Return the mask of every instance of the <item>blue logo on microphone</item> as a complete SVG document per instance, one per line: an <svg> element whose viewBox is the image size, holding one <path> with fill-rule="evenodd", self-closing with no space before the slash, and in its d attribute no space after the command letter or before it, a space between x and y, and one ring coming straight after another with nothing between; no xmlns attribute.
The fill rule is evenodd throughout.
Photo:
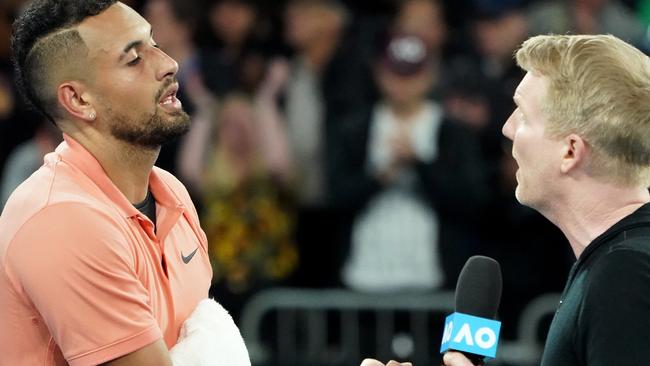
<svg viewBox="0 0 650 366"><path fill-rule="evenodd" d="M496 356L497 345L501 326L501 322L456 312L450 315L446 318L440 352L451 350L461 351L492 358Z"/></svg>

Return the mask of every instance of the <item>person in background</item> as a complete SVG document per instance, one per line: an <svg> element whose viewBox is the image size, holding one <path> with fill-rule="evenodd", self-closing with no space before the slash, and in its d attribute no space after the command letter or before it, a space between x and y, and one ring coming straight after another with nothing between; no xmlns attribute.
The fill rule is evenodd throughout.
<svg viewBox="0 0 650 366"><path fill-rule="evenodd" d="M268 19L259 16L260 8L256 0L213 0L209 2L207 16L208 28L207 37L203 37L203 44L200 57L201 73L204 77L204 82L209 91L219 99L229 93L240 90L250 94L254 93L264 76L266 66L266 58L263 51L263 46L269 35L270 27L264 22Z"/></svg>
<svg viewBox="0 0 650 366"><path fill-rule="evenodd" d="M383 96L379 102L344 121L338 140L338 148L330 153L340 169L332 181L333 200L350 213L349 254L341 273L343 282L347 287L366 292L428 291L452 285L464 261L477 247L475 228L482 205L486 201L488 193L475 136L463 126L448 119L439 104L428 98L434 67L432 56L423 39L415 34L394 34L387 42L375 66L375 76Z"/></svg>
<svg viewBox="0 0 650 366"><path fill-rule="evenodd" d="M184 178L195 186L197 196L201 201L201 218L211 244L210 253L214 272L212 292L231 312L236 320L245 302L260 289L283 283L296 267L298 259L293 239L294 211L291 184L292 177L290 156L282 116L277 107L277 99L288 76L288 64L279 60L271 63L266 77L256 94L252 97L242 92L228 94L221 102L212 104L216 112L198 114L209 119L194 119L195 126L186 139L181 150L181 164L187 174Z"/></svg>
<svg viewBox="0 0 650 366"><path fill-rule="evenodd" d="M9 169L5 165L10 156L18 146L30 140L39 128L39 124L42 119L30 110L20 97L15 81L15 74L11 60L11 50L10 45L11 25L14 18L19 13L24 1L20 0L10 0L0 2L0 173ZM10 180L15 178L2 176L0 178Z"/></svg>
<svg viewBox="0 0 650 366"><path fill-rule="evenodd" d="M16 147L9 156L2 175L0 183L0 213L9 197L9 196L20 184L40 167L43 163L43 157L54 149L61 142L61 133L54 125L47 121L43 121L36 131L33 138Z"/></svg>
<svg viewBox="0 0 650 366"><path fill-rule="evenodd" d="M546 34L561 34L569 32L576 34L612 34L646 51L650 46L646 27L640 18L634 14L633 10L620 0L572 0L568 1L547 1L532 3L527 12L528 23L531 35Z"/></svg>
<svg viewBox="0 0 650 366"><path fill-rule="evenodd" d="M290 62L289 79L285 87L284 108L287 135L292 158L298 207L298 220L296 224L296 239L300 254L300 265L294 277L294 286L325 287L338 284L337 275L330 269L336 267L339 238L339 216L331 204L331 184L339 167L330 158L330 150L338 144L336 132L342 119L361 105L367 102L368 84L367 72L357 45L350 14L341 2L334 0L290 0L285 11L285 39L295 52Z"/></svg>
<svg viewBox="0 0 650 366"><path fill-rule="evenodd" d="M433 97L438 100L441 98L443 84L443 80L446 70L446 52L445 48L448 36L448 32L444 10L444 4L438 0L406 0L401 2L391 28L391 33L397 33L416 34L421 38L429 51L431 55L431 62L433 66L432 79L432 83L430 92Z"/></svg>
<svg viewBox="0 0 650 366"><path fill-rule="evenodd" d="M512 58L512 54L527 36L526 18L522 0L473 0L472 16L468 22L470 44L466 50L453 56L448 64L442 98L447 113L457 121L465 124L480 136L480 149L487 165L489 178L492 186L496 187L501 173L502 147L503 143L500 128L502 121L506 119L513 107L512 94L523 74Z"/></svg>
<svg viewBox="0 0 650 366"><path fill-rule="evenodd" d="M202 195L204 208L202 220L207 236L211 243L210 252L214 272L212 292L230 311L236 319L247 300L259 290L283 283L295 269L298 259L293 239L294 211L287 176L272 168L265 151L270 152L268 148L286 149L286 141L269 141L279 134L264 134L273 126L262 126L266 121L261 117L252 100L245 95L231 94L226 97L220 106L213 145L207 156L203 179Z"/></svg>

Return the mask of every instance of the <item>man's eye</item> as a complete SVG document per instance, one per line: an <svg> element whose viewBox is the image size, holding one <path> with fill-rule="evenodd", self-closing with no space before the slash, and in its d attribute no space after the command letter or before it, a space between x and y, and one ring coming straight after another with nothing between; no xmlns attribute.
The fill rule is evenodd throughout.
<svg viewBox="0 0 650 366"><path fill-rule="evenodd" d="M139 56L137 57L133 60L127 63L128 66L133 66L137 65L140 61L141 59Z"/></svg>

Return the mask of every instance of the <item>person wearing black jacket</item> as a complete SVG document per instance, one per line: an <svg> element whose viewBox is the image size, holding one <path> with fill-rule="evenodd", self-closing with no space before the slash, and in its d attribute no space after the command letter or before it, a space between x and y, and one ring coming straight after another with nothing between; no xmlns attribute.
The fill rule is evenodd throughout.
<svg viewBox="0 0 650 366"><path fill-rule="evenodd" d="M650 60L639 50L611 35L590 35L560 36L535 36L524 42L516 55L519 66L527 72L513 96L517 107L503 127L503 134L513 141L512 153L518 165L516 197L520 202L537 210L563 231L577 260L573 267L550 328L541 362L541 366L647 365L650 354L647 337L650 321L650 198L648 190L650 182ZM460 353L450 352L444 358L446 366L470 366L470 362Z"/></svg>
<svg viewBox="0 0 650 366"><path fill-rule="evenodd" d="M341 122L336 141L329 152L330 170L329 181L334 206L347 213L349 249L343 256L342 280L345 285L358 290L379 292L434 289L453 284L463 262L477 247L476 235L472 228L488 195L477 141L474 135L462 125L446 118L440 106L427 98L433 68L429 52L421 38L415 35L395 34L389 40L375 70L375 76L384 98L373 107L363 109Z"/></svg>

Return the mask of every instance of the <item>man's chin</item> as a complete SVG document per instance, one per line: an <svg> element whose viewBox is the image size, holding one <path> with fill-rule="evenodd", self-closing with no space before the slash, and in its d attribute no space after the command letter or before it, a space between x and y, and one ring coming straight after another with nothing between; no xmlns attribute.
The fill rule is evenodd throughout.
<svg viewBox="0 0 650 366"><path fill-rule="evenodd" d="M121 128L117 127L113 129L112 134L118 139L146 149L156 149L169 142L187 133L190 127L190 116L185 112L180 110L172 116L168 116L157 114L150 119L145 128L139 129Z"/></svg>
<svg viewBox="0 0 650 366"><path fill-rule="evenodd" d="M173 140L185 134L189 131L190 127L191 120L189 116L184 111L180 111L170 119L166 121L166 126L157 132L160 137L162 142L161 145Z"/></svg>
<svg viewBox="0 0 650 366"><path fill-rule="evenodd" d="M522 193L522 189L521 184L517 184L517 185L515 189L515 197L518 202L524 205L528 205L526 203L526 198L524 194Z"/></svg>

